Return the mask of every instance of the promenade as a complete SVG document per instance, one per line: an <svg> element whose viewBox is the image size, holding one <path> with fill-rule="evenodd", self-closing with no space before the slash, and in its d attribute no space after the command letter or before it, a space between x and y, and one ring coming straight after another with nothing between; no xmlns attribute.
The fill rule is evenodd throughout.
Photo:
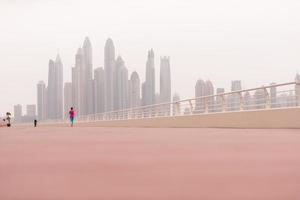
<svg viewBox="0 0 300 200"><path fill-rule="evenodd" d="M65 127L14 127L10 128L0 128L0 200L7 200L201 200L300 200L300 130L294 129L237 129L137 128Z"/></svg>

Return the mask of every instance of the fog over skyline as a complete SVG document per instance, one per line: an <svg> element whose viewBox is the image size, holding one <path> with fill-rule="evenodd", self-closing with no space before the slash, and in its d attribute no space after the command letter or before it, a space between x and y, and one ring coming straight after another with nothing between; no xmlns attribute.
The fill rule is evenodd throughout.
<svg viewBox="0 0 300 200"><path fill-rule="evenodd" d="M59 52L64 68L64 82L71 80L71 69L75 64L75 55L78 48L86 36L90 38L93 48L93 68L104 67L104 45L107 38L112 38L116 49L116 55L121 55L130 73L137 71L142 81L145 80L146 63L148 50L153 47L155 54L156 83L158 83L159 63L160 56L169 56L171 64L172 84L172 94L177 91L182 99L194 97L194 90L196 82L199 78L211 80L215 87L224 87L229 90L231 80L242 80L243 88L250 88L275 82L279 83L293 81L295 75L300 68L300 2L296 0L260 0L246 1L230 0L226 1L220 0L205 1L199 0L154 0L150 1L140 0L85 1L57 0L52 1L48 0L0 0L0 53L1 57L0 74L0 92L1 96L0 115L7 111L13 112L13 105L22 104L24 110L25 104L36 104L36 85L39 80L47 81L49 59L54 59Z"/></svg>

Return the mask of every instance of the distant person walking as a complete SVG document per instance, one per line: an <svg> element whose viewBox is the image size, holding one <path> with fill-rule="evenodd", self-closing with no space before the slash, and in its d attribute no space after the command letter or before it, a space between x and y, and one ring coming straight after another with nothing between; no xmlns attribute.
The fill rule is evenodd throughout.
<svg viewBox="0 0 300 200"><path fill-rule="evenodd" d="M37 121L38 120L34 119L34 127L37 127Z"/></svg>
<svg viewBox="0 0 300 200"><path fill-rule="evenodd" d="M69 112L69 116L71 124L71 127L73 127L74 120L75 114L73 107L72 106Z"/></svg>

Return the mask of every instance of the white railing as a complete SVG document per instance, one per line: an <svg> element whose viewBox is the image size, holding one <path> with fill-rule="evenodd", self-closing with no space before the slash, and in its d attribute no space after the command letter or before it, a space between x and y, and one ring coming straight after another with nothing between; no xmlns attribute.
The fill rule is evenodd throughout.
<svg viewBox="0 0 300 200"><path fill-rule="evenodd" d="M212 95L182 100L174 102L156 104L152 105L144 106L109 112L100 113L76 117L76 121L81 122L106 121L121 120L140 119L162 117L171 117L178 116L197 115L214 113L235 112L269 109L276 109L281 108L296 107L300 106L300 82L288 82L290 83L276 84L255 88L231 92ZM67 119L63 120L47 120L44 122L55 123L63 123L69 120Z"/></svg>
<svg viewBox="0 0 300 200"><path fill-rule="evenodd" d="M265 86L244 90L206 96L189 99L173 102L156 104L154 105L144 106L109 112L95 114L83 116L79 116L76 120L81 122L104 121L137 119L160 117L165 117L203 114L223 112L236 112L253 110L270 109L292 107L300 106L300 83L296 82L291 82L287 83Z"/></svg>

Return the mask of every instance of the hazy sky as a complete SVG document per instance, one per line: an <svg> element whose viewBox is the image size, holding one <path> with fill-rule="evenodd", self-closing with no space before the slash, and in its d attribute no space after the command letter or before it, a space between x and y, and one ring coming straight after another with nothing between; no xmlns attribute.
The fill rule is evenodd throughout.
<svg viewBox="0 0 300 200"><path fill-rule="evenodd" d="M0 0L0 113L13 110L13 105L19 103L23 105L36 103L36 84L40 80L47 82L48 62L50 58L54 59L59 51L64 65L64 81L71 81L71 69L74 65L74 57L77 49L82 43L85 36L89 36L93 45L94 57L94 68L103 66L103 50L105 41L109 36L113 39L116 49L116 53L122 56L130 72L136 70L144 82L147 49L154 48L155 54L157 81L158 86L159 56L171 56L172 88L183 98L194 96L194 86L198 78L209 79L214 83L215 87L222 87L229 88L231 80L242 79L244 89L272 82L287 82L293 80L296 72L300 69L300 0L167 0L112 0L108 1L88 0Z"/></svg>

